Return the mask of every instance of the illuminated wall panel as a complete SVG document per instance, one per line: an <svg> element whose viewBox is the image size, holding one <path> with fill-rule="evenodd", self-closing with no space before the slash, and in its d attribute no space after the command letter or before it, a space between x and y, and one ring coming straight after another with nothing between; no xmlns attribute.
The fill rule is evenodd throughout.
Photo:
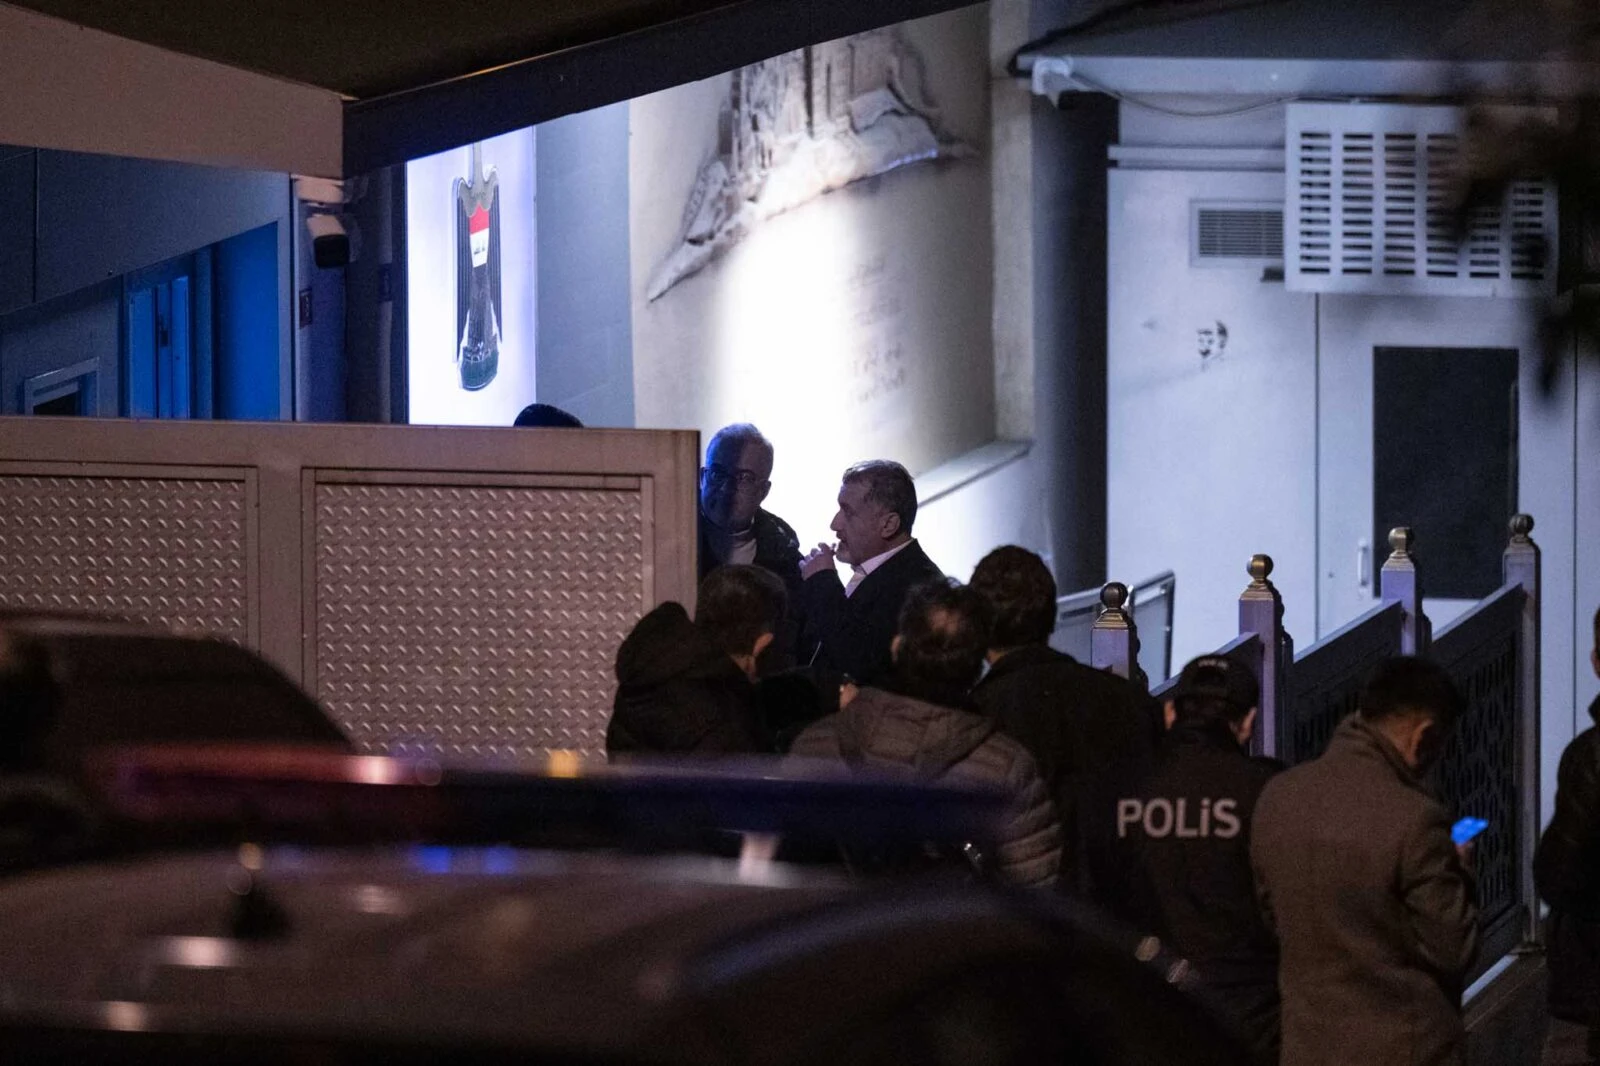
<svg viewBox="0 0 1600 1066"><path fill-rule="evenodd" d="M535 278L536 256L534 132L529 128L406 164L408 384L411 424L510 425L519 411L535 398Z"/></svg>

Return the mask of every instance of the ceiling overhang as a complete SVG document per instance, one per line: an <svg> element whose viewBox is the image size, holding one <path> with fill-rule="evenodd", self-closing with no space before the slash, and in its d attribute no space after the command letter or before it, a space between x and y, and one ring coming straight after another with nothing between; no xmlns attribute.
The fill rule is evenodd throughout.
<svg viewBox="0 0 1600 1066"><path fill-rule="evenodd" d="M1127 15L1097 20L1083 32L1063 31L1018 54L1014 68L1030 79L1035 92L1055 98L1069 92L1102 92L1111 94L1331 98L1504 96L1510 98L1561 98L1593 90L1594 68L1562 58L1561 29L1528 5L1484 0L1356 0L1333 6L1322 0L1236 0L1220 7L1168 10L1160 18L1132 8Z"/></svg>
<svg viewBox="0 0 1600 1066"><path fill-rule="evenodd" d="M1575 95L1592 83L1590 70L1578 64L1555 62L1529 63L1483 61L1469 62L1420 59L1383 60L1204 58L1165 56L1102 56L1068 53L1031 56L1020 68L1027 73L1034 93L1054 99L1071 92L1109 92L1113 94L1274 97L1290 98L1451 98L1469 94L1558 99Z"/></svg>
<svg viewBox="0 0 1600 1066"><path fill-rule="evenodd" d="M201 57L209 48L164 38L158 44L136 31L119 34L43 13L52 0L27 0L27 6L0 6L0 143L336 177L352 176L530 125L712 76L795 48L969 5L970 0L732 0L725 2L630 4L592 0L594 10L614 6L633 19L597 22L605 31L515 60L477 63L454 54L447 59L461 72L356 94L266 69ZM252 33L251 0L236 0L227 11L239 34ZM425 51L429 42L405 37L409 45ZM217 27L205 44L215 53ZM439 64L412 64L437 71Z"/></svg>
<svg viewBox="0 0 1600 1066"><path fill-rule="evenodd" d="M0 4L0 143L258 169L334 175L343 167L343 102L336 93L218 64Z"/></svg>

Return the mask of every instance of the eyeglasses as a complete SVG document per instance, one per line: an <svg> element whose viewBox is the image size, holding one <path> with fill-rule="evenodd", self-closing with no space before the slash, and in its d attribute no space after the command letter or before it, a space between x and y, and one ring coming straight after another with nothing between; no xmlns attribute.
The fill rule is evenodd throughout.
<svg viewBox="0 0 1600 1066"><path fill-rule="evenodd" d="M755 471L743 469L734 470L719 464L711 464L701 469L701 476L713 484L724 484L731 481L739 489L747 489L766 480Z"/></svg>

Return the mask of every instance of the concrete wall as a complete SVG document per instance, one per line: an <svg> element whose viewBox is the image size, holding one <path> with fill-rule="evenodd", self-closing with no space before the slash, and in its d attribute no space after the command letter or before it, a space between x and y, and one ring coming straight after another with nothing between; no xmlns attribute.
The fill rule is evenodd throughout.
<svg viewBox="0 0 1600 1066"><path fill-rule="evenodd" d="M1036 443L1054 569L1061 588L1085 588L1113 578L1132 584L1149 573L1108 573L1107 526L1107 298L1106 239L1107 181L1104 153L1117 135L1117 108L1108 100L1088 97L1059 112L1037 97L1033 114L1033 258Z"/></svg>
<svg viewBox="0 0 1600 1066"><path fill-rule="evenodd" d="M997 436L1034 442L1028 456L992 479L977 481L940 503L944 510L959 510L972 542L1021 543L1045 556L1064 590L1088 587L1107 580L1106 549L1105 412L1105 153L1117 130L1117 109L1111 101L1085 96L1060 112L1007 72L1010 59L1026 42L1088 13L1088 5L1067 0L991 0L990 11L994 289L993 321ZM1021 527L993 522L1007 501L989 496L997 485L1022 486L1031 520Z"/></svg>
<svg viewBox="0 0 1600 1066"><path fill-rule="evenodd" d="M1039 506L1043 461L1036 450L1026 455L987 466L976 478L947 491L938 491L937 474L920 479L919 490L922 494L916 532L927 554L949 575L965 582L980 559L995 547L1014 543L1048 556L1049 530L1046 510Z"/></svg>

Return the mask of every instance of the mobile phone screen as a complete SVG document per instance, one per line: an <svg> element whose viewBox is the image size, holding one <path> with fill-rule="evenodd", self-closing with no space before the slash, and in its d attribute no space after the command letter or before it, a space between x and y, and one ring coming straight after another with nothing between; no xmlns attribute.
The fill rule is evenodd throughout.
<svg viewBox="0 0 1600 1066"><path fill-rule="evenodd" d="M1460 845L1469 842L1485 830L1489 824L1486 820L1473 817L1466 817L1459 820L1452 828L1452 839L1455 844Z"/></svg>

